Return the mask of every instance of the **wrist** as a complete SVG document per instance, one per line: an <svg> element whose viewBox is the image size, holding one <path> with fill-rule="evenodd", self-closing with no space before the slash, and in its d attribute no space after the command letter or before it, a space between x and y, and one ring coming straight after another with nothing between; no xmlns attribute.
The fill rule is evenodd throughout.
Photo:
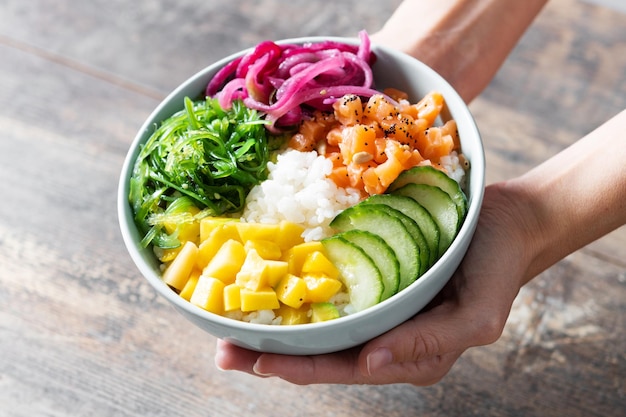
<svg viewBox="0 0 626 417"><path fill-rule="evenodd" d="M538 260L548 245L545 239L543 221L536 215L535 208L542 198L518 178L490 185L486 189L481 215L478 227L486 227L491 229L492 238L498 241L505 253L514 255L509 261L508 267L516 284L515 289L519 289L545 268L539 265Z"/></svg>
<svg viewBox="0 0 626 417"><path fill-rule="evenodd" d="M528 280L568 255L616 229L626 224L626 171L623 164L626 159L626 137L623 133L626 128L626 110L572 145L525 174L507 182L502 188L510 202L508 206L516 213L519 228L529 243L527 250L530 261L526 279Z"/></svg>
<svg viewBox="0 0 626 417"><path fill-rule="evenodd" d="M372 36L373 42L396 48L424 62L448 80L468 103L485 88L526 29L548 0L529 0L518 2L510 2L499 0L440 0L436 2L426 2L419 0L405 0L379 32Z"/></svg>

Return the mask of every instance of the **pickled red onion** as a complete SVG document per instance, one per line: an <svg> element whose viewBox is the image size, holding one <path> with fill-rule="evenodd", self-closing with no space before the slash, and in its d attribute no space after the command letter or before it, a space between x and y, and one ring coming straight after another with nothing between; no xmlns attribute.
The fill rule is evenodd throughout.
<svg viewBox="0 0 626 417"><path fill-rule="evenodd" d="M359 33L360 42L358 46L332 41L326 41L301 45L287 44L277 44L271 41L262 42L247 54L233 61L221 69L207 85L206 96L217 97L221 106L227 109L231 107L234 100L241 99L247 107L266 113L266 120L271 122L271 129L298 124L307 109L331 110L333 102L346 94L355 94L366 97L381 93L373 88L374 81L371 67L375 61L375 56L371 50L369 37L364 30Z"/></svg>

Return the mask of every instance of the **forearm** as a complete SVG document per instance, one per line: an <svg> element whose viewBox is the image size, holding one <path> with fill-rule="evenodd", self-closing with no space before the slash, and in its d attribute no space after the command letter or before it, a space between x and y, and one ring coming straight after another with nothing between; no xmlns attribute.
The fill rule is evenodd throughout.
<svg viewBox="0 0 626 417"><path fill-rule="evenodd" d="M610 232L626 223L626 109L573 145L519 178L507 182L504 186L505 194L526 214L519 217L523 219L523 229L528 235L526 239L531 260L529 269L521 285L564 257Z"/></svg>
<svg viewBox="0 0 626 417"><path fill-rule="evenodd" d="M439 0L435 1L415 0L405 0L380 31L372 35L373 42L393 47L403 51L421 60L437 71L452 84L467 102L476 97L488 84L525 31L548 0Z"/></svg>

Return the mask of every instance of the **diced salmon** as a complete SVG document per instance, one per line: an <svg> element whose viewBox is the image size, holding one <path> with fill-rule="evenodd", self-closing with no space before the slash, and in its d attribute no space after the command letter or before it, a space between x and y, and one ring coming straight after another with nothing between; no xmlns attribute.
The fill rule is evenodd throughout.
<svg viewBox="0 0 626 417"><path fill-rule="evenodd" d="M442 129L437 127L431 127L425 133L425 140L420 150L421 154L426 158L431 160L437 164L442 156L449 155L454 148L454 141L451 135L447 134L442 134Z"/></svg>
<svg viewBox="0 0 626 417"><path fill-rule="evenodd" d="M437 92L431 92L416 104L411 104L403 91L388 89L382 94L373 95L364 103L359 96L347 95L333 104L333 115L317 111L312 119L302 123L300 131L291 138L290 146L302 150L315 150L332 162L333 168L329 176L337 186L355 188L366 194L383 193L402 171L417 165L427 164L439 166L441 157L460 147L456 122L450 121L441 126L433 126L444 105L443 96Z"/></svg>
<svg viewBox="0 0 626 417"><path fill-rule="evenodd" d="M335 117L340 124L347 126L352 126L361 122L363 115L363 107L361 99L359 96L352 94L348 94L333 104L333 106Z"/></svg>
<svg viewBox="0 0 626 417"><path fill-rule="evenodd" d="M372 160L376 151L376 146L375 141L376 137L375 132L364 125L358 125L346 127L342 132L342 140L339 146L345 164L355 163L360 164ZM355 159L355 155L362 155L367 153L371 157L365 160Z"/></svg>
<svg viewBox="0 0 626 417"><path fill-rule="evenodd" d="M391 88L385 88L383 91L384 94L389 97L398 102L402 101L400 100L406 101L409 99L408 95L406 92L393 88L389 87Z"/></svg>
<svg viewBox="0 0 626 417"><path fill-rule="evenodd" d="M363 112L364 116L371 120L375 121L379 123L384 119L389 118L396 118L400 111L382 95L375 95L371 96L367 103Z"/></svg>
<svg viewBox="0 0 626 417"><path fill-rule="evenodd" d="M442 95L438 92L430 92L418 102L415 106L417 113L417 118L426 120L428 126L432 126L439 115L443 106L444 100Z"/></svg>
<svg viewBox="0 0 626 417"><path fill-rule="evenodd" d="M347 188L352 186L351 181L350 175L349 175L347 166L343 165L333 167L333 168L329 176L330 179L339 187L343 188Z"/></svg>

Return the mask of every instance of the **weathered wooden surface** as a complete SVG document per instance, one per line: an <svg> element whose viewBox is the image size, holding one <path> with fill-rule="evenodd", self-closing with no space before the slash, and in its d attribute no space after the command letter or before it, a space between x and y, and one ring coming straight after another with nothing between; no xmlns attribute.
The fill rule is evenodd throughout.
<svg viewBox="0 0 626 417"><path fill-rule="evenodd" d="M5 0L0 5L0 190L4 199L0 208L0 416L356 416L623 416L626 409L626 232L623 228L576 253L541 275L520 293L502 338L495 345L469 350L441 383L428 389L399 385L380 387L317 386L303 388L275 380L219 371L213 366L214 339L188 323L160 299L138 273L125 251L116 223L116 186L125 152L137 129L163 96L190 75L219 58L263 40L323 34L352 36L363 27L373 33L400 1L363 2L279 1L84 1ZM487 146L489 182L518 175L571 143L626 106L626 15L574 0L553 0L520 43L487 91L471 105Z"/></svg>

